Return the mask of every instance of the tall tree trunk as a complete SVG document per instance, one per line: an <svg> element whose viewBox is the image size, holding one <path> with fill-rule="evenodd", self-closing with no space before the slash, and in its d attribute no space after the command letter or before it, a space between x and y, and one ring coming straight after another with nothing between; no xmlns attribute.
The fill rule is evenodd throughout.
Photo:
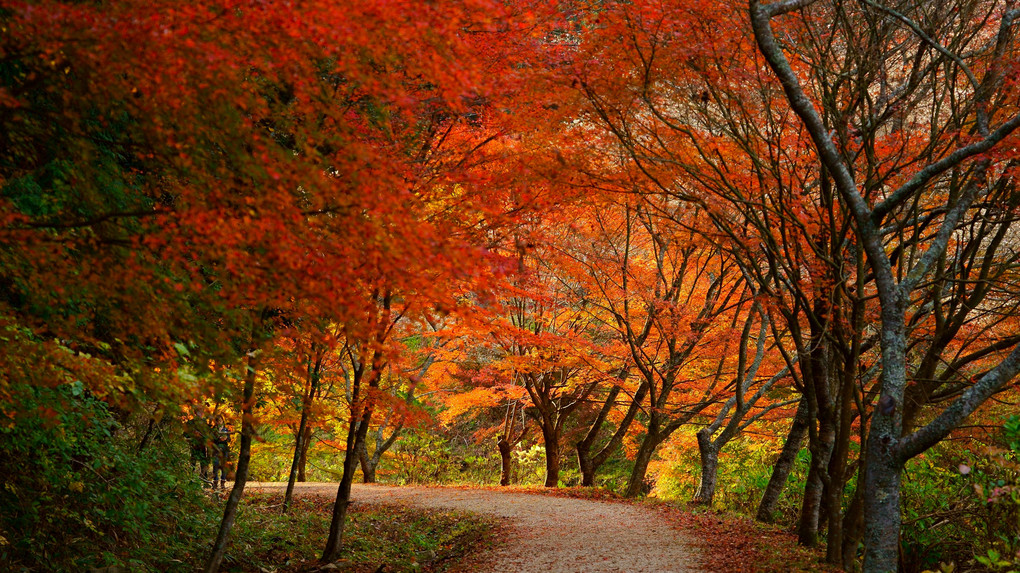
<svg viewBox="0 0 1020 573"><path fill-rule="evenodd" d="M639 448L627 487L625 494L626 497L635 497L642 493L649 463L655 450L662 438L652 428L653 424L650 424L649 433L647 433Z"/></svg>
<svg viewBox="0 0 1020 573"><path fill-rule="evenodd" d="M365 439L370 421L371 415L371 408L366 404L360 420L352 415L349 426L342 474L334 507L327 542L321 560L327 563L335 561L339 558L343 529L350 500L351 488L357 468L358 460L357 448L360 441Z"/></svg>
<svg viewBox="0 0 1020 573"><path fill-rule="evenodd" d="M773 471L757 510L756 519L761 522L770 523L774 522L776 505L785 487L797 456L807 432L807 414L808 410L806 398L802 397L799 404L782 450L773 467Z"/></svg>
<svg viewBox="0 0 1020 573"><path fill-rule="evenodd" d="M865 536L866 550L863 571L867 573L883 573L896 566L899 560L899 534L901 525L900 504L900 482L902 467L892 448L871 447L868 452L869 466L866 475L865 489L869 494L865 496L865 505L864 512L867 517Z"/></svg>
<svg viewBox="0 0 1020 573"><path fill-rule="evenodd" d="M600 410L585 436L576 444L576 449L579 468L582 474L582 486L587 487L594 486L596 466L592 458L591 449L594 444L609 413L615 405L615 401L621 390L619 386L614 385L610 390Z"/></svg>
<svg viewBox="0 0 1020 573"><path fill-rule="evenodd" d="M226 544L236 516L237 508L245 487L249 468L252 437L254 433L254 425L252 413L254 404L253 396L257 369L259 364L259 353L257 349L258 327L253 327L252 342L252 350L249 354L245 379L242 394L242 427L238 458L233 487L227 501L217 537L213 545L212 552L205 566L205 573L216 573L221 565L226 549ZM261 317L257 320L261 323Z"/></svg>
<svg viewBox="0 0 1020 573"><path fill-rule="evenodd" d="M855 366L849 366L843 380L838 408L839 425L829 466L829 484L826 503L828 526L828 532L826 538L826 562L837 566L842 564L843 556L843 519L842 508L844 484L847 471L852 423L851 408L857 375Z"/></svg>
<svg viewBox="0 0 1020 573"><path fill-rule="evenodd" d="M321 558L322 562L333 562L339 558L343 530L350 501L351 488L358 463L358 446L365 440L371 421L373 406L369 399L374 389L378 388L382 372L385 366L380 353L376 351L371 362L371 368L368 374L367 388L362 388L361 374L356 371L352 385L350 422L348 428L343 469L333 510L328 538ZM360 417L357 413L361 410Z"/></svg>
<svg viewBox="0 0 1020 573"><path fill-rule="evenodd" d="M293 457L288 479L282 511L283 513L287 513L291 502L300 464L302 448L307 427L308 415L308 410L307 405L302 410L298 429L295 433L295 444Z"/></svg>
<svg viewBox="0 0 1020 573"><path fill-rule="evenodd" d="M595 477L597 468L593 462L590 452L590 446L584 446L579 442L577 445L577 456L579 469L582 475L581 487L593 487L595 484Z"/></svg>
<svg viewBox="0 0 1020 573"><path fill-rule="evenodd" d="M507 439L501 436L497 442L497 446L500 454L501 464L501 469L500 486L506 486L510 484L511 470L511 445Z"/></svg>
<svg viewBox="0 0 1020 573"><path fill-rule="evenodd" d="M283 514L288 511L292 498L295 482L298 477L299 470L302 465L302 459L307 451L307 442L310 433L308 421L310 408L316 392L324 355L320 349L313 363L312 354L316 353L316 345L312 343L308 363L308 388L302 397L302 404L300 421L295 436L295 445L292 463L288 478L288 482L283 507Z"/></svg>
<svg viewBox="0 0 1020 573"><path fill-rule="evenodd" d="M301 441L300 455L299 459L297 481L300 482L306 482L307 453L311 442L312 433L310 425L305 429L305 433Z"/></svg>
<svg viewBox="0 0 1020 573"><path fill-rule="evenodd" d="M817 434L817 443L812 447L811 456L811 463L806 484L801 516L798 528L798 540L800 544L809 547L817 546L819 522L824 501L825 485L828 480L828 466L834 442L834 427L828 417L823 415L819 421L819 428Z"/></svg>
<svg viewBox="0 0 1020 573"><path fill-rule="evenodd" d="M560 461L559 440L559 434L558 429L555 424L543 422L542 426L545 445L546 473L544 486L554 488L558 486L559 478Z"/></svg>
<svg viewBox="0 0 1020 573"><path fill-rule="evenodd" d="M843 534L841 543L842 559L841 565L844 570L850 571L854 569L856 564L858 548L863 536L863 510L864 504L863 489L865 465L861 462L858 477L858 486L843 520L842 530Z"/></svg>
<svg viewBox="0 0 1020 573"><path fill-rule="evenodd" d="M716 488L718 472L718 460L719 448L712 440L712 434L708 428L704 428L697 433L701 465L701 473L699 485L693 501L698 504L711 505L713 501Z"/></svg>
<svg viewBox="0 0 1020 573"><path fill-rule="evenodd" d="M363 477L363 483L369 484L372 483L376 483L376 468L368 454L367 447L367 439L358 443L357 448L357 452Z"/></svg>

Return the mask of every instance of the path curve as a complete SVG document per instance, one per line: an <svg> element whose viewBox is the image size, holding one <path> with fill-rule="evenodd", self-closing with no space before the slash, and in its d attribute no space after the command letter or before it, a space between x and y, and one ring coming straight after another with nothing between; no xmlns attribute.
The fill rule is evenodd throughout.
<svg viewBox="0 0 1020 573"><path fill-rule="evenodd" d="M510 527L509 540L492 550L492 554L483 557L487 570L502 572L583 573L626 572L630 573L657 572L697 573L702 571L698 563L698 551L691 536L673 527L655 510L627 504L558 497L547 495L477 489L372 485L354 484L351 499L355 503L394 503L466 511L506 519ZM336 495L337 483L296 483L296 495ZM286 483L248 483L247 490L284 492Z"/></svg>

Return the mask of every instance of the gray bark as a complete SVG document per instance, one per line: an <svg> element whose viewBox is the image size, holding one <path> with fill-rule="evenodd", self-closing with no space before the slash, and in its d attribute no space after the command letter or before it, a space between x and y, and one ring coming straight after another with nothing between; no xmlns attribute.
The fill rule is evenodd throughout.
<svg viewBox="0 0 1020 573"><path fill-rule="evenodd" d="M699 485L694 498L695 503L711 506L715 495L718 473L718 459L719 449L712 439L707 427L697 432L697 439L699 447L701 471Z"/></svg>

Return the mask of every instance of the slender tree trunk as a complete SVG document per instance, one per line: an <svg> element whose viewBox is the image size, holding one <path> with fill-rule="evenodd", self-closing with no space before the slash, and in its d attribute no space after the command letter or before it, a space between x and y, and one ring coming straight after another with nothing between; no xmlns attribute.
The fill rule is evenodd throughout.
<svg viewBox="0 0 1020 573"><path fill-rule="evenodd" d="M206 573L217 573L224 556L229 535L236 517L237 508L246 484L250 460L251 443L254 432L254 426L252 413L254 402L253 398L255 381L259 360L258 350L253 350L249 356L242 396L242 427L238 459L234 482L231 492L227 500L219 531L205 569ZM253 331L253 348L258 335L257 331Z"/></svg>
<svg viewBox="0 0 1020 573"><path fill-rule="evenodd" d="M311 440L312 434L311 427L310 425L305 429L305 433L301 441L300 455L298 465L298 469L297 482L305 482L306 480L307 455Z"/></svg>
<svg viewBox="0 0 1020 573"><path fill-rule="evenodd" d="M337 560L340 552L343 529L350 500L351 488L357 468L358 460L357 448L360 441L365 439L370 421L371 415L371 409L365 404L365 410L360 420L352 416L349 426L342 474L334 507L326 546L321 561L329 563Z"/></svg>
<svg viewBox="0 0 1020 573"><path fill-rule="evenodd" d="M283 514L288 511L292 498L295 483L307 452L307 442L310 437L310 433L308 421L310 408L316 392L324 355L320 350L313 363L311 354L309 358L308 367L308 388L302 397L302 404L300 421L295 436L295 443L294 454L288 480L283 507ZM312 344L312 352L315 353L316 345Z"/></svg>
<svg viewBox="0 0 1020 573"><path fill-rule="evenodd" d="M300 463L302 448L308 420L308 411L307 404L302 409L298 430L295 433L295 445L291 468L289 473L288 480L282 512L287 513L292 500L293 493Z"/></svg>
<svg viewBox="0 0 1020 573"><path fill-rule="evenodd" d="M718 472L718 460L719 448L717 444L712 441L712 435L708 428L704 428L697 433L701 465L701 473L699 485L693 501L698 504L711 505L713 501L716 488Z"/></svg>
<svg viewBox="0 0 1020 573"><path fill-rule="evenodd" d="M770 523L774 522L774 512L779 499L784 490L807 431L807 409L806 398L802 397L795 414L794 420L788 433L783 449L774 465L772 474L766 488L756 514L756 519L761 522Z"/></svg>
<svg viewBox="0 0 1020 573"><path fill-rule="evenodd" d="M856 382L856 367L850 367L844 379L840 394L839 411L839 426L832 455L829 464L829 484L826 503L828 524L828 532L826 538L826 562L835 565L841 565L843 556L843 516L842 512L843 492L848 463L850 438L852 431L851 405Z"/></svg>
<svg viewBox="0 0 1020 573"><path fill-rule="evenodd" d="M497 444L501 460L501 469L500 486L506 486L510 484L511 470L511 446L505 437L500 437Z"/></svg>
<svg viewBox="0 0 1020 573"><path fill-rule="evenodd" d="M381 356L377 351L373 357L368 377L367 388L363 388L360 374L355 373L355 380L352 384L350 423L348 428L343 470L333 510L329 533L321 560L328 563L339 559L343 530L350 501L351 488L358 465L358 445L365 440L371 421L373 406L368 399L372 391L377 388L384 366ZM360 408L361 415L357 416Z"/></svg>
<svg viewBox="0 0 1020 573"><path fill-rule="evenodd" d="M610 390L598 414L586 434L576 445L578 464L583 477L581 485L587 487L594 486L596 468L591 455L591 449L601 430L602 426L615 403L616 398L621 391L620 387L614 385Z"/></svg>

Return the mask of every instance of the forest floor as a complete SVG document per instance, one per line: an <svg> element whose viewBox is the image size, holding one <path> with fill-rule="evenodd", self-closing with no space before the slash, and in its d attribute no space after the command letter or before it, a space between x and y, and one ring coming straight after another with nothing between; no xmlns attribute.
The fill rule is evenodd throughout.
<svg viewBox="0 0 1020 573"><path fill-rule="evenodd" d="M389 486L356 484L351 492L354 504L395 504L410 507L471 512L500 520L502 527L498 542L464 557L455 569L462 571L538 572L549 573L574 572L699 572L711 570L704 565L702 557L708 546L692 532L682 529L684 523L653 507L609 501L545 495L520 491L499 491L478 488ZM335 496L337 484L325 483L297 483L296 494L302 496ZM249 483L246 489L253 492L281 493L286 487L281 483Z"/></svg>

